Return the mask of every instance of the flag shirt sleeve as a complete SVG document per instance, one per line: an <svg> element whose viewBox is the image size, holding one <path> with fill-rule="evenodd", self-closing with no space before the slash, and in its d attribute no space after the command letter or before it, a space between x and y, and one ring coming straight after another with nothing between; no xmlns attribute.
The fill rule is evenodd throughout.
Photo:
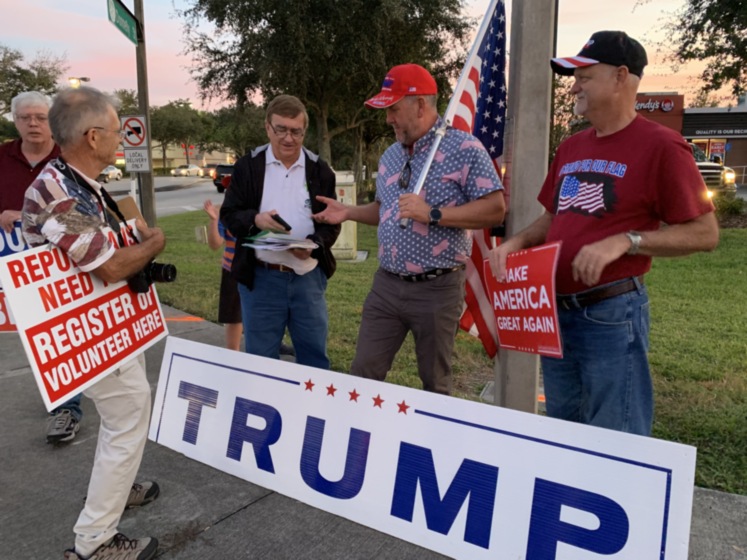
<svg viewBox="0 0 747 560"><path fill-rule="evenodd" d="M49 164L26 191L23 214L23 234L29 246L37 246L49 242L65 251L80 269L87 272L96 269L109 259L116 249L109 238L109 230L99 204L94 195L81 186L67 178Z"/></svg>
<svg viewBox="0 0 747 560"><path fill-rule="evenodd" d="M442 123L440 118L431 131L415 143L411 157L403 144L395 143L382 156L377 176L376 199L380 204L378 233L380 266L388 271L400 274L417 274L438 268L449 268L466 263L472 248L471 233L463 229L428 225L411 220L406 228L400 228L399 195L413 192L435 138L435 131ZM484 147L474 136L449 127L435 156L420 195L431 206L441 208L462 205L503 188L490 158ZM412 171L409 182L400 179L408 161Z"/></svg>

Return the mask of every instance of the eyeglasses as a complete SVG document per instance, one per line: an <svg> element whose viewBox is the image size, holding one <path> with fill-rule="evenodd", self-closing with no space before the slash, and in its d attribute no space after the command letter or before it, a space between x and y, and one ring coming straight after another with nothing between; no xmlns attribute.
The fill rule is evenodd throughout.
<svg viewBox="0 0 747 560"><path fill-rule="evenodd" d="M408 189L412 173L411 164L411 158L408 158L400 174L398 182L399 187L403 190Z"/></svg>
<svg viewBox="0 0 747 560"><path fill-rule="evenodd" d="M91 129L95 129L102 130L118 134L120 140L124 138L126 134L126 130L116 129L114 130L103 127L98 126L94 126L85 130L83 134L84 136L88 134L88 133Z"/></svg>
<svg viewBox="0 0 747 560"><path fill-rule="evenodd" d="M48 121L48 116L44 115L18 115L16 118L25 124L29 124L32 120L36 120L38 123L43 124Z"/></svg>
<svg viewBox="0 0 747 560"><path fill-rule="evenodd" d="M305 134L305 130L300 128L289 128L285 126L281 125L273 126L273 124L268 121L269 126L278 137L283 138L290 134L293 138L298 139L302 138Z"/></svg>

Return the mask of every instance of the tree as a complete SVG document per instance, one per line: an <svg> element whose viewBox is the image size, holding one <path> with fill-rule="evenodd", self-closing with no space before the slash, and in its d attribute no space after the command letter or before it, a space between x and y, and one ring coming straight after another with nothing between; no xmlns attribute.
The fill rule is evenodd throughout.
<svg viewBox="0 0 747 560"><path fill-rule="evenodd" d="M204 125L200 112L192 108L189 100L181 100L171 101L163 106L152 109L151 114L151 138L155 141L160 142L163 160L163 167L166 167L166 150L170 144L184 145L187 163L189 163L189 146L203 139Z"/></svg>
<svg viewBox="0 0 747 560"><path fill-rule="evenodd" d="M385 72L393 65L405 62L417 62L429 68L440 83L442 92L448 91L448 80L456 76L462 65L462 56L471 21L461 16L461 0L191 0L191 7L183 12L187 49L195 58L194 76L205 96L233 99L240 106L258 92L267 100L279 93L295 94L304 102L314 118L314 127L320 156L331 162L330 139L373 118L373 112L363 108L363 100L378 90ZM203 18L215 25L215 31L209 33L198 30Z"/></svg>
<svg viewBox="0 0 747 560"><path fill-rule="evenodd" d="M140 115L139 102L136 90L118 89L113 91L112 95L120 101L119 115Z"/></svg>
<svg viewBox="0 0 747 560"><path fill-rule="evenodd" d="M57 83L62 75L67 69L65 54L57 56L48 51L39 51L29 63L25 64L22 52L0 44L0 116L9 112L12 98L22 92L33 90L48 94L53 94L58 90Z"/></svg>
<svg viewBox="0 0 747 560"><path fill-rule="evenodd" d="M703 90L707 92L716 91L725 86L730 86L733 94L738 95L747 91L747 6L744 0L687 0L686 5L674 16L674 20L668 26L671 44L674 48L674 57L678 62L699 61L708 61L707 65L701 76Z"/></svg>
<svg viewBox="0 0 747 560"><path fill-rule="evenodd" d="M710 92L702 90L700 90L695 97L689 104L689 108L714 108L720 106L721 99Z"/></svg>
<svg viewBox="0 0 747 560"><path fill-rule="evenodd" d="M223 108L214 113L214 131L211 137L214 145L210 148L214 149L218 147L232 151L237 158L243 156L253 148L268 142L264 126L265 111L251 102L241 106L235 106Z"/></svg>

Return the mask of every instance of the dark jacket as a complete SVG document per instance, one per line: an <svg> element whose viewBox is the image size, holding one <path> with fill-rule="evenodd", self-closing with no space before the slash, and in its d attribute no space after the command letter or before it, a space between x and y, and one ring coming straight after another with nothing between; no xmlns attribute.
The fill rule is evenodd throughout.
<svg viewBox="0 0 747 560"><path fill-rule="evenodd" d="M237 239L235 256L233 261L231 274L234 279L252 289L256 262L255 250L242 246L244 238L255 235L260 231L255 225L255 218L259 211L263 194L267 145L256 149L239 159L234 166L231 182L220 210L220 220L224 225ZM335 184L335 175L329 166L316 155L304 148L306 179L311 201L311 212L316 215L326 207L315 199L317 195L336 199ZM336 262L331 250L341 230L341 225L321 224L314 221L314 233L308 237L320 246L312 252L311 256L319 261L319 265L328 279L335 273Z"/></svg>

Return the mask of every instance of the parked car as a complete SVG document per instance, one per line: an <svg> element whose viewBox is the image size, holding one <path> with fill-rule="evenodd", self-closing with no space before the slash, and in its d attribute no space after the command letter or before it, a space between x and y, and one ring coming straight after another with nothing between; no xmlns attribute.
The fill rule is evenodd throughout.
<svg viewBox="0 0 747 560"><path fill-rule="evenodd" d="M229 181L233 171L233 164L218 164L215 170L215 175L213 179L213 182L217 189L218 193L224 193L226 186L224 186L224 178L228 178Z"/></svg>
<svg viewBox="0 0 747 560"><path fill-rule="evenodd" d="M171 170L171 175L176 176L196 176L201 177L204 175L202 169L198 166L194 164L185 164L179 166L176 168Z"/></svg>
<svg viewBox="0 0 747 560"><path fill-rule="evenodd" d="M112 165L108 165L104 170L102 170L97 179L98 182L108 183L111 179L118 181L122 179L123 175L122 171L118 168Z"/></svg>
<svg viewBox="0 0 747 560"><path fill-rule="evenodd" d="M203 175L204 176L208 176L212 179L216 178L215 177L215 170L218 164L214 163L208 163L202 167Z"/></svg>

